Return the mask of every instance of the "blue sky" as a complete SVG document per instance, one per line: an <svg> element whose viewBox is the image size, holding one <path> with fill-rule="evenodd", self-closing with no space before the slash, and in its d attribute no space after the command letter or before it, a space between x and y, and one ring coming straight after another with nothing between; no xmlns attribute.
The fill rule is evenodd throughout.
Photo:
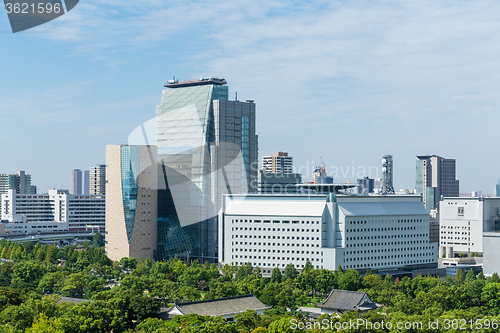
<svg viewBox="0 0 500 333"><path fill-rule="evenodd" d="M6 13L0 15L0 173L12 173L23 169L32 175L33 181L43 193L49 188L70 188L70 170L105 163L105 145L126 143L128 135L136 126L154 117L155 105L159 104L163 84L174 75L180 80L212 76L227 78L231 97L237 91L240 100L254 99L257 104L257 125L261 156L277 151L288 151L294 158L294 166L311 169L319 164L321 155L330 170L339 170L339 181L354 181L351 171L380 165L382 154L394 154L395 188L414 188L416 155L434 154L457 159L457 178L461 181L460 192L479 190L490 194L499 175L500 157L497 152L500 95L498 89L500 78L500 3L493 1L238 1L104 1L82 0L72 11L58 19L26 31L12 35Z"/></svg>

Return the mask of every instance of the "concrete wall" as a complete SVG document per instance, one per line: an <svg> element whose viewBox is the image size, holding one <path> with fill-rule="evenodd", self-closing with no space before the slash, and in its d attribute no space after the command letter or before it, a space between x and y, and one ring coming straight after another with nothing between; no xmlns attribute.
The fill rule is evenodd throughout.
<svg viewBox="0 0 500 333"><path fill-rule="evenodd" d="M483 256L483 273L488 276L490 276L494 273L500 274L500 255L499 257L500 249L500 233L496 232L484 232L483 249L484 247Z"/></svg>

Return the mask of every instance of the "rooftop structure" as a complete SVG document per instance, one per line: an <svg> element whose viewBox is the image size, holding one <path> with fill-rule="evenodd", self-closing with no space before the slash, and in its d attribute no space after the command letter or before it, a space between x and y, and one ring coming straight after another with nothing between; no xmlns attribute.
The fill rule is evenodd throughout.
<svg viewBox="0 0 500 333"><path fill-rule="evenodd" d="M335 193L339 193L343 190L345 190L356 187L359 185L357 184L334 184L312 183L307 183L305 184L300 184L294 185L297 187L302 188L306 190L311 191L318 194Z"/></svg>
<svg viewBox="0 0 500 333"><path fill-rule="evenodd" d="M187 80L181 81L177 80L174 78L173 80L169 80L164 86L164 87L169 88L176 88L187 87L205 85L215 84L216 85L223 85L227 84L226 80L222 78L208 77L210 78L203 78L192 80Z"/></svg>

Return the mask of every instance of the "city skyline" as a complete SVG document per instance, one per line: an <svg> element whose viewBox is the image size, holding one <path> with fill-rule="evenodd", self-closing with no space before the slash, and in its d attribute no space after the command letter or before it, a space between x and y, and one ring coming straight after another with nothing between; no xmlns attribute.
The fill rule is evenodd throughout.
<svg viewBox="0 0 500 333"><path fill-rule="evenodd" d="M289 151L297 167L308 165L311 173L322 157L328 167L380 166L381 155L394 155L394 185L396 190L414 187L416 155L433 154L455 159L461 193L480 190L491 195L499 175L495 167L500 161L486 148L495 138L496 105L500 102L495 93L497 42L500 25L497 21L500 5L494 2L433 3L403 4L390 1L370 2L312 2L307 5L290 5L284 2L252 2L238 1L230 4L189 2L174 4L125 2L107 5L88 2L82 3L60 19L17 34L0 33L5 52L1 56L5 78L0 87L0 122L9 124L0 135L1 141L12 140L0 150L4 159L0 172L11 174L19 170L29 172L41 193L50 188L70 189L69 174L73 168L105 162L105 145L123 143L134 128L146 121L159 103L162 85L174 75L180 79L219 76L231 80L230 101L238 91L240 100L253 99L259 106L257 125L261 157L277 151ZM207 26L196 17L225 17ZM0 31L10 30L6 15L0 15ZM483 162L481 173L477 173L472 151ZM357 181L351 177L341 177L338 181ZM163 29L168 20L169 29Z"/></svg>

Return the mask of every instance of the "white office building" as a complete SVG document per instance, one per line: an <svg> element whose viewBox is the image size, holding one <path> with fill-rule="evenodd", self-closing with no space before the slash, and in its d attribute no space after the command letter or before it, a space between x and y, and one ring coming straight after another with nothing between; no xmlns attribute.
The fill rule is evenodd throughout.
<svg viewBox="0 0 500 333"><path fill-rule="evenodd" d="M27 222L46 223L67 223L67 230L76 232L79 231L83 232L90 231L104 231L105 223L105 198L101 195L75 195L69 194L67 190L54 190L48 190L48 194L16 194L14 190L10 190L1 196L1 216L2 220L16 220L17 215L25 216ZM57 225L58 229L62 225Z"/></svg>
<svg viewBox="0 0 500 333"><path fill-rule="evenodd" d="M1 222L5 232L8 234L39 234L46 233L63 232L67 232L69 228L68 222L58 222L54 221L48 222L31 222L27 221L26 215L5 215Z"/></svg>
<svg viewBox="0 0 500 333"><path fill-rule="evenodd" d="M443 254L446 247L451 249L446 252L452 253L455 252L470 253L474 252L483 253L483 232L488 232L500 230L500 198L466 197L448 197L440 201L439 208L440 244Z"/></svg>
<svg viewBox="0 0 500 333"><path fill-rule="evenodd" d="M265 275L269 273L276 267L283 269L291 262L300 271L308 259L316 268L334 270L340 265L345 269L353 268L362 271L370 268L374 271L389 269L416 269L437 267L437 258L438 244L429 242L429 216L419 196L351 196L327 194L329 195L286 195L226 195L220 216L219 233L219 262L226 264L244 264L248 262L255 266L259 266Z"/></svg>

